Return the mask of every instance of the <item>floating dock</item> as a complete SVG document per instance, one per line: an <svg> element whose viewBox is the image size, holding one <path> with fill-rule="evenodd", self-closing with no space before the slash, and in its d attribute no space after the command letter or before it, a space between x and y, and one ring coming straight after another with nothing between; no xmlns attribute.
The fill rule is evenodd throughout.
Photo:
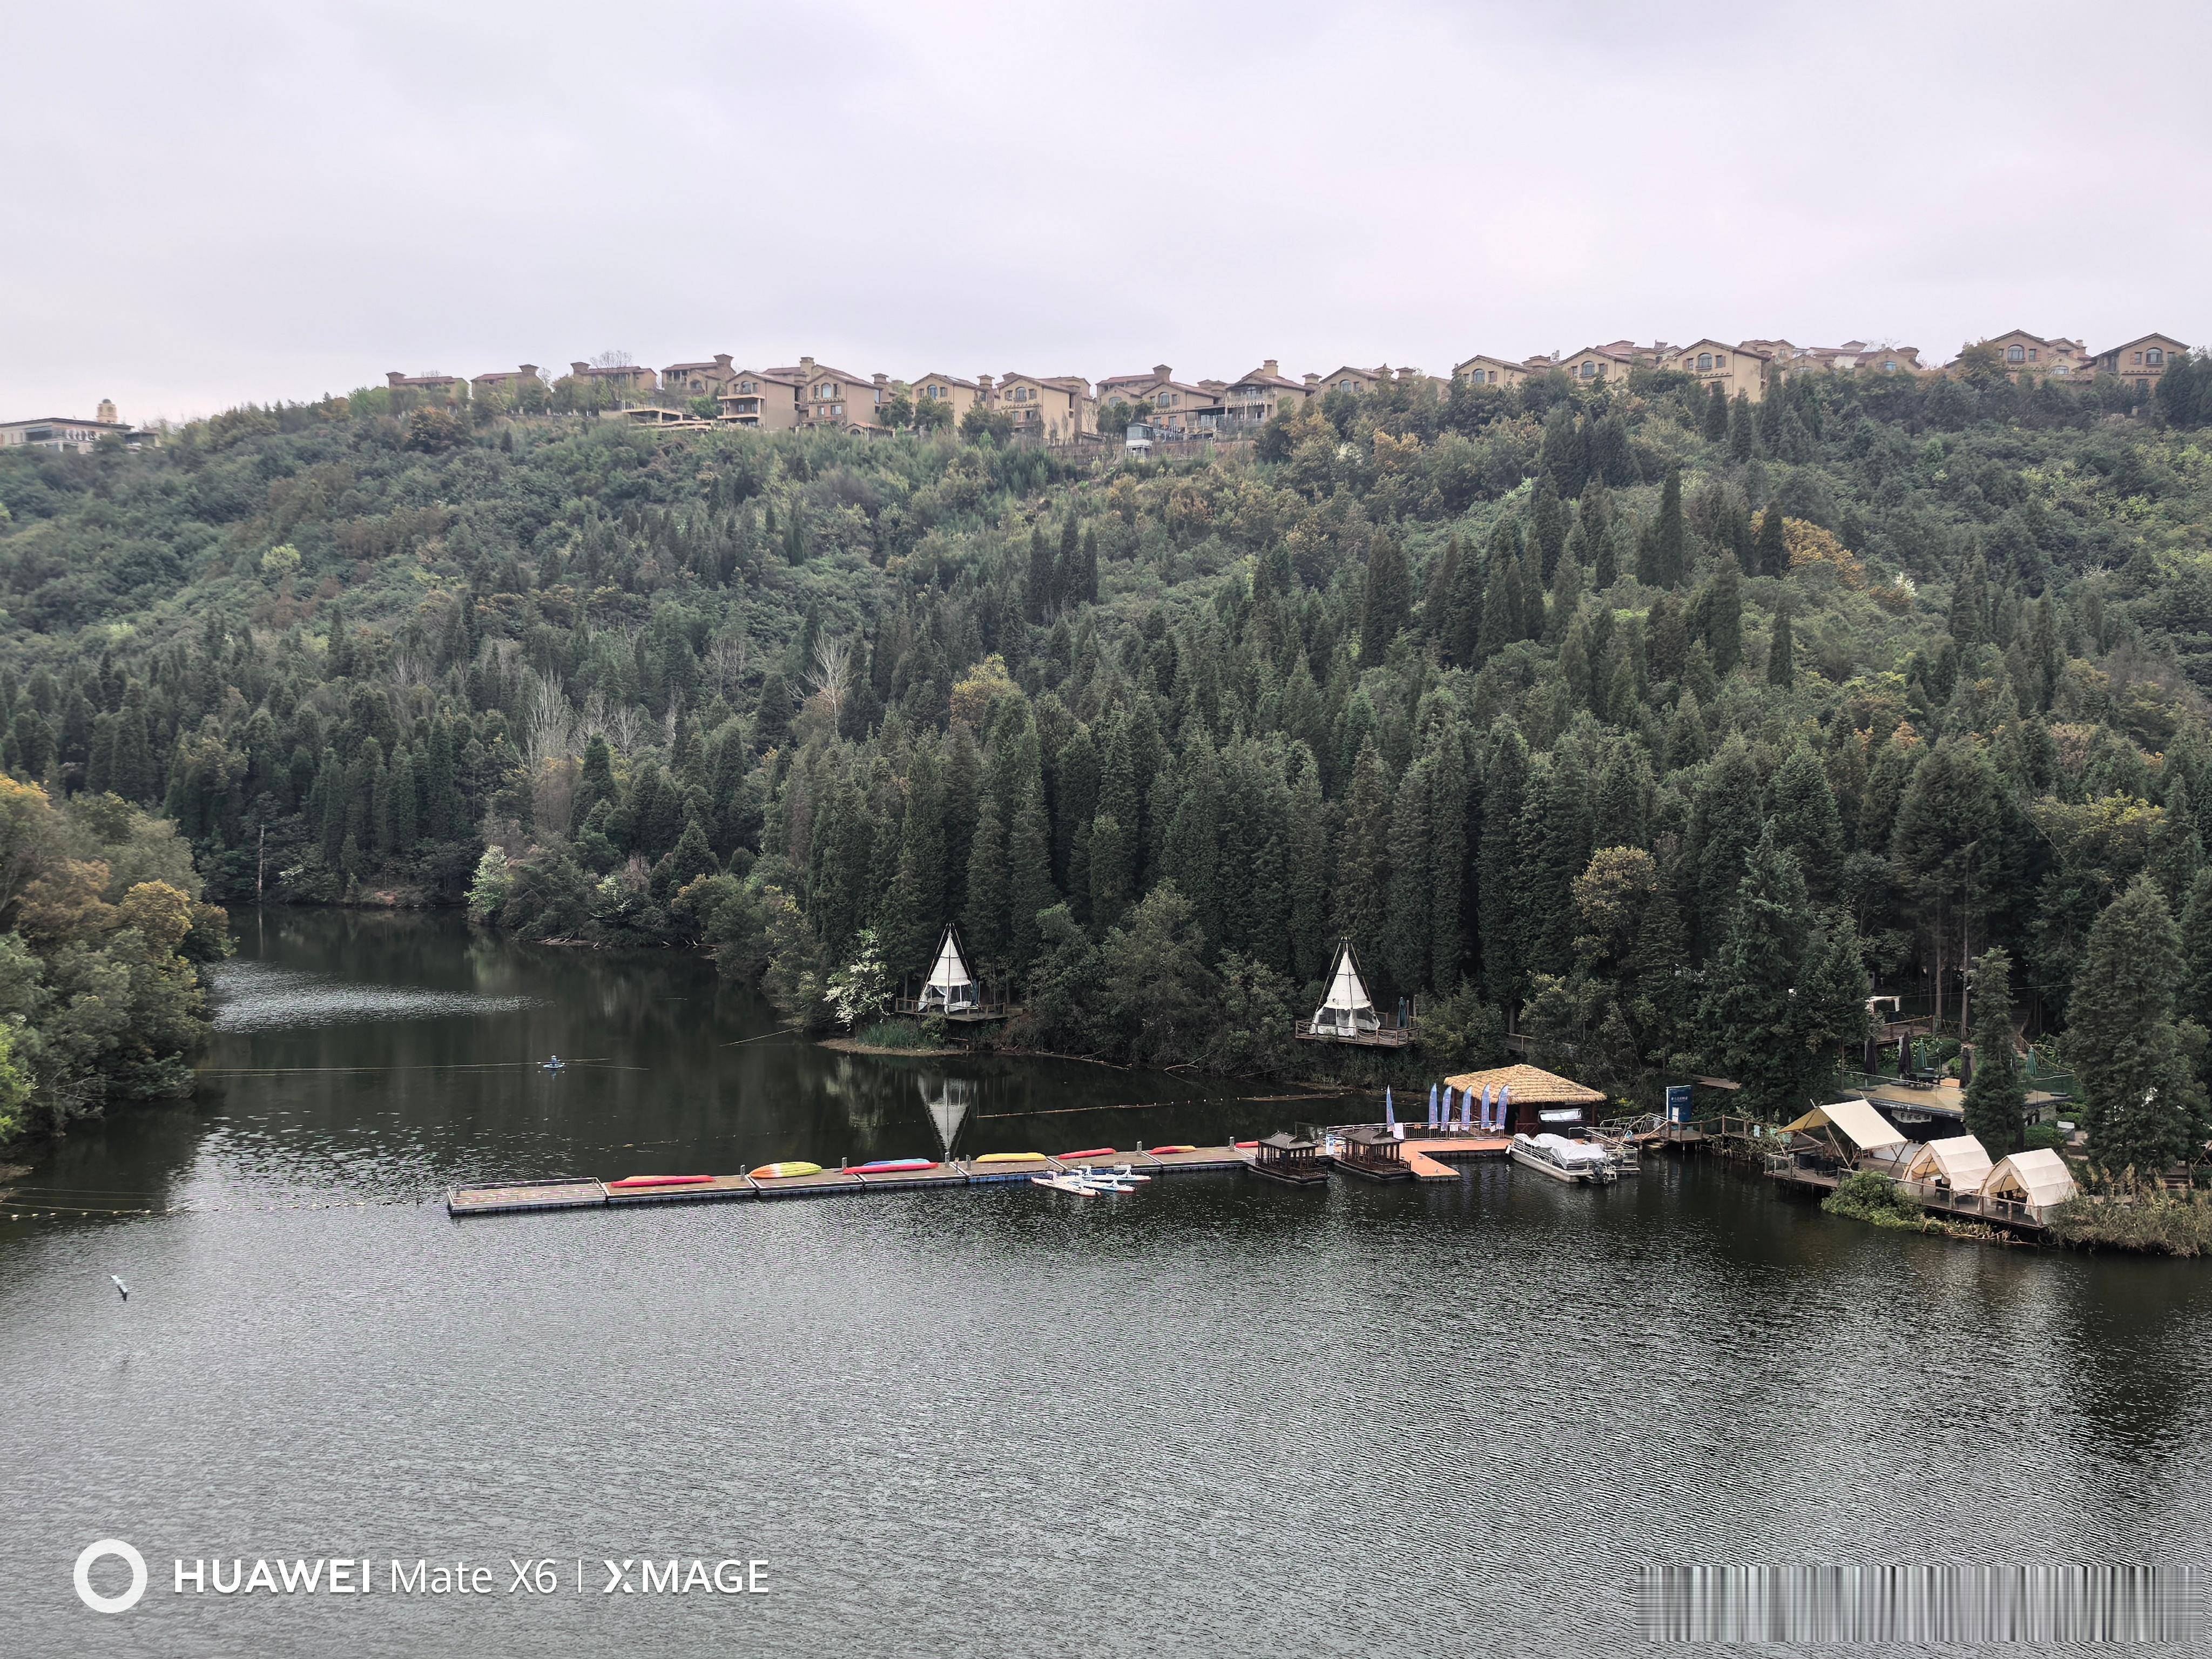
<svg viewBox="0 0 2212 1659"><path fill-rule="evenodd" d="M678 1184L635 1186L577 1177L508 1182L449 1189L445 1196L449 1214L455 1218L565 1209L836 1195L870 1190L946 1190L973 1186L1026 1186L1033 1176L1124 1166L1150 1176L1182 1171L1240 1172L1253 1168L1255 1154L1250 1148L1232 1146L1176 1146L1155 1151L1111 1151L994 1161L953 1160L916 1170L827 1170L816 1175L776 1177L727 1175ZM1455 1163L1504 1156L1510 1143L1503 1139L1463 1138L1403 1142L1407 1168L1422 1182L1456 1179Z"/></svg>

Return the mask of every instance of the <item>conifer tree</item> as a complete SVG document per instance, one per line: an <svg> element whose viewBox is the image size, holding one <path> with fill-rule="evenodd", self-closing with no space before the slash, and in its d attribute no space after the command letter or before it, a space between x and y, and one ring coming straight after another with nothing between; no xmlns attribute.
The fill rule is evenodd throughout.
<svg viewBox="0 0 2212 1659"><path fill-rule="evenodd" d="M1539 477L1532 504L1528 542L1536 552L1540 564L1540 580L1535 591L1540 592L1547 589L1565 542L1566 526L1559 488L1553 475L1547 471Z"/></svg>
<svg viewBox="0 0 2212 1659"><path fill-rule="evenodd" d="M1731 735L1721 746L1698 782L1692 801L1686 850L1694 875L1695 930L1700 957L1719 946L1736 891L1744 876L1744 859L1759 836L1762 793L1759 774L1747 745L1740 735Z"/></svg>
<svg viewBox="0 0 2212 1659"><path fill-rule="evenodd" d="M1015 740L1009 784L1012 803L1006 838L1007 945L1009 964L1016 975L1025 975L1041 949L1040 915L1060 902L1051 871L1050 834L1037 737L1034 724L1025 720Z"/></svg>
<svg viewBox="0 0 2212 1659"><path fill-rule="evenodd" d="M1981 643L1987 636L1988 605L1984 557L1978 547L1967 553L1954 586L1948 622L1948 635L1962 653Z"/></svg>
<svg viewBox="0 0 2212 1659"><path fill-rule="evenodd" d="M1425 758L1407 768L1398 786L1389 826L1389 872L1386 923L1383 932L1384 958L1393 981L1401 994L1411 994L1428 984L1432 951L1430 928L1433 893L1431 880L1433 851L1432 773Z"/></svg>
<svg viewBox="0 0 2212 1659"><path fill-rule="evenodd" d="M1842 824L1834 795L1820 763L1810 747L1800 743L1777 769L1770 785L1767 811L1779 845L1797 858L1811 897L1819 903L1833 898L1844 852Z"/></svg>
<svg viewBox="0 0 2212 1659"><path fill-rule="evenodd" d="M1758 435L1755 419L1747 395L1739 391L1731 404L1728 435L1729 455L1731 460L1740 465L1753 459L1758 452Z"/></svg>
<svg viewBox="0 0 2212 1659"><path fill-rule="evenodd" d="M1716 562L1702 607L1705 616L1704 637L1716 677L1724 679L1741 660L1741 585L1735 560L1723 559Z"/></svg>
<svg viewBox="0 0 2212 1659"><path fill-rule="evenodd" d="M1680 467L1671 465L1666 473L1658 514L1651 536L1649 573L1639 570L1639 579L1654 586L1669 590L1680 586L1686 567L1686 538L1682 510Z"/></svg>
<svg viewBox="0 0 2212 1659"><path fill-rule="evenodd" d="M1388 970L1389 958L1383 946L1388 913L1392 791L1371 738L1362 744L1352 768L1344 804L1343 825L1338 839L1334 898L1335 932L1351 941L1361 961Z"/></svg>
<svg viewBox="0 0 2212 1659"><path fill-rule="evenodd" d="M751 740L757 754L785 745L789 740L789 726L793 709L787 683L781 670L772 669L764 676L755 713Z"/></svg>
<svg viewBox="0 0 2212 1659"><path fill-rule="evenodd" d="M1777 599L1769 644L1766 673L1768 684L1786 690L1794 684L1794 644L1787 596Z"/></svg>
<svg viewBox="0 0 2212 1659"><path fill-rule="evenodd" d="M1327 813L1317 766L1310 753L1293 750L1297 769L1291 782L1288 823L1291 948L1296 977L1302 982L1312 982L1327 973L1334 942L1328 933L1328 906L1331 877Z"/></svg>
<svg viewBox="0 0 2212 1659"><path fill-rule="evenodd" d="M1710 385L1705 405L1703 422L1703 434L1709 442L1719 443L1727 441L1730 430L1729 398L1722 384L1717 380Z"/></svg>
<svg viewBox="0 0 2212 1659"><path fill-rule="evenodd" d="M1758 574L1767 577L1778 578L1787 574L1789 561L1784 534L1784 515L1778 505L1771 505L1760 514L1754 544L1754 554Z"/></svg>
<svg viewBox="0 0 2212 1659"><path fill-rule="evenodd" d="M1011 905L1006 819L995 778L980 793L975 831L969 844L961 931L979 964L1003 967L1009 962Z"/></svg>
<svg viewBox="0 0 2212 1659"><path fill-rule="evenodd" d="M2212 868L2200 868L2189 887L2179 922L2180 973L2176 1000L2177 1015L2212 1032Z"/></svg>
<svg viewBox="0 0 2212 1659"><path fill-rule="evenodd" d="M1586 787L1579 767L1563 749L1531 765L1520 826L1519 875L1515 898L1522 911L1524 961L1530 974L1562 975L1572 966L1574 932L1573 883L1588 865L1592 849Z"/></svg>
<svg viewBox="0 0 2212 1659"><path fill-rule="evenodd" d="M1483 561L1469 551L1453 564L1450 587L1446 599L1446 613L1439 635L1440 654L1446 665L1470 668L1480 665L1485 611Z"/></svg>
<svg viewBox="0 0 2212 1659"><path fill-rule="evenodd" d="M106 789L137 805L151 803L156 792L157 779L149 736L144 686L134 679L130 684L122 708L114 719L112 755L106 785Z"/></svg>
<svg viewBox="0 0 2212 1659"><path fill-rule="evenodd" d="M1591 592L1601 595L1608 592L1619 580L1619 566L1615 537L1609 525L1592 537L1595 544Z"/></svg>
<svg viewBox="0 0 2212 1659"><path fill-rule="evenodd" d="M1364 586L1360 652L1363 668L1383 663L1391 643L1410 619L1413 582L1402 546L1393 534L1377 533L1370 545Z"/></svg>
<svg viewBox="0 0 2212 1659"><path fill-rule="evenodd" d="M2152 878L2141 874L2100 915L2090 933L2069 1005L2068 1052L2084 1091L2090 1154L2107 1171L2133 1168L2144 1176L2160 1174L2203 1134L2203 1086L2196 1075L2173 1005L2183 972L2179 938L2164 899ZM2191 1027L2198 1043L2203 1039L2201 1028Z"/></svg>
<svg viewBox="0 0 2212 1659"><path fill-rule="evenodd" d="M1494 537L1488 561L1487 580L1480 607L1477 648L1473 665L1478 665L1521 637L1519 614L1519 580L1517 568L1517 545L1509 553L1500 547L1501 538Z"/></svg>
<svg viewBox="0 0 2212 1659"><path fill-rule="evenodd" d="M2027 1090L2014 1044L2010 985L2011 958L2002 949L1991 948L1975 960L1972 980L1973 999L1972 1075L1963 1100L1965 1125L1996 1160L2025 1148Z"/></svg>
<svg viewBox="0 0 2212 1659"><path fill-rule="evenodd" d="M1428 984L1437 994L1448 994L1457 988L1466 950L1462 921L1468 866L1468 781L1462 739L1456 725L1439 724L1428 756L1430 855L1428 891L1431 930Z"/></svg>
<svg viewBox="0 0 2212 1659"><path fill-rule="evenodd" d="M1521 944L1518 884L1520 824L1528 791L1528 757L1525 739L1510 720L1502 718L1492 729L1491 749L1482 779L1481 828L1477 849L1479 948L1484 994L1489 1000L1502 1005L1518 1001L1522 988L1526 957Z"/></svg>
<svg viewBox="0 0 2212 1659"><path fill-rule="evenodd" d="M1544 636L1547 643L1559 644L1579 609L1582 597L1581 567L1571 550L1559 560L1554 576Z"/></svg>

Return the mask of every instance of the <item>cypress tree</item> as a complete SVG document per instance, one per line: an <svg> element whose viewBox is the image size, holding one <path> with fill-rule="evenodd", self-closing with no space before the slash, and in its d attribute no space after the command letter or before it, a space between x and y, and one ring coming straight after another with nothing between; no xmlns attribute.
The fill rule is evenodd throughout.
<svg viewBox="0 0 2212 1659"><path fill-rule="evenodd" d="M1758 439L1755 418L1747 394L1739 392L1734 398L1730 411L1728 436L1729 453L1731 461L1740 464L1748 463L1757 454Z"/></svg>
<svg viewBox="0 0 2212 1659"><path fill-rule="evenodd" d="M1522 941L1528 972L1564 975L1572 967L1576 927L1572 884L1589 861L1591 830L1585 785L1579 768L1563 749L1531 768L1521 821L1519 874L1515 897L1523 919Z"/></svg>
<svg viewBox="0 0 2212 1659"><path fill-rule="evenodd" d="M1011 937L1009 927L1011 892L1007 858L1007 829L996 775L980 793L975 829L969 846L962 928L966 943L980 962L1000 968L1007 963Z"/></svg>
<svg viewBox="0 0 2212 1659"><path fill-rule="evenodd" d="M1729 398L1721 383L1716 380L1709 387L1704 410L1703 434L1709 442L1723 443L1729 438L1730 427Z"/></svg>
<svg viewBox="0 0 2212 1659"><path fill-rule="evenodd" d="M1052 544L1047 537L1042 520L1032 526L1026 584L1026 614L1030 622L1042 623L1050 615L1054 582L1054 558Z"/></svg>
<svg viewBox="0 0 2212 1659"><path fill-rule="evenodd" d="M1363 601L1360 659L1363 668L1382 665L1391 643L1410 619L1413 582L1402 546L1393 534L1378 532L1371 543L1366 567Z"/></svg>
<svg viewBox="0 0 2212 1659"><path fill-rule="evenodd" d="M754 717L752 743L757 754L785 745L789 740L789 724L793 710L788 684L781 671L773 668L764 676Z"/></svg>
<svg viewBox="0 0 2212 1659"><path fill-rule="evenodd" d="M1736 1100L1756 1116L1793 1116L1804 1109L1827 1061L1827 1044L1850 1034L1850 999L1864 994L1864 970L1856 965L1856 941L1844 933L1830 938L1819 933L1796 860L1777 845L1771 830L1762 834L1747 855L1711 966L1701 1012L1708 1048L1726 1075L1741 1085ZM1863 1033L1864 1010L1861 1000L1855 1017Z"/></svg>
<svg viewBox="0 0 2212 1659"><path fill-rule="evenodd" d="M1532 507L1528 539L1537 554L1540 563L1539 592L1547 588L1565 542L1566 529L1561 495L1553 476L1548 471L1539 477Z"/></svg>
<svg viewBox="0 0 2212 1659"><path fill-rule="evenodd" d="M1025 719L1015 742L1010 769L1012 805L1006 834L1008 959L1016 975L1025 975L1041 949L1040 915L1060 901L1052 877L1049 824L1043 783L1039 743L1034 723Z"/></svg>
<svg viewBox="0 0 2212 1659"><path fill-rule="evenodd" d="M2010 987L2010 957L2002 949L1992 948L1975 960L1972 980L1973 1000L1972 1075L1964 1098L1965 1127L1983 1143L1994 1160L2025 1148L2027 1091L2014 1045Z"/></svg>
<svg viewBox="0 0 2212 1659"><path fill-rule="evenodd" d="M1784 516L1778 505L1770 505L1762 514L1759 520L1753 549L1758 574L1778 578L1786 574L1789 562L1784 535Z"/></svg>
<svg viewBox="0 0 2212 1659"><path fill-rule="evenodd" d="M1428 984L1431 958L1431 903L1435 896L1431 881L1434 821L1431 798L1432 777L1425 757L1408 768L1400 781L1390 817L1388 847L1389 870L1384 949L1388 969L1400 992L1409 994Z"/></svg>
<svg viewBox="0 0 2212 1659"><path fill-rule="evenodd" d="M403 746L398 752L389 776L390 808L389 814L391 850L403 856L413 852L418 838L420 821L420 792L413 748Z"/></svg>
<svg viewBox="0 0 2212 1659"><path fill-rule="evenodd" d="M1072 601L1094 605L1098 599L1097 540L1095 526L1087 526L1083 534L1074 582L1066 596Z"/></svg>
<svg viewBox="0 0 2212 1659"><path fill-rule="evenodd" d="M1670 465L1667 471L1653 540L1651 585L1669 590L1680 586L1686 568L1686 538L1682 509L1680 466Z"/></svg>
<svg viewBox="0 0 2212 1659"><path fill-rule="evenodd" d="M1372 739L1363 743L1353 765L1345 801L1335 864L1334 918L1337 934L1350 939L1362 962L1388 969L1390 958L1383 945L1388 915L1391 791Z"/></svg>
<svg viewBox="0 0 2212 1659"><path fill-rule="evenodd" d="M123 707L114 719L112 755L105 787L126 800L142 805L152 802L157 781L147 724L145 690L135 678L125 693Z"/></svg>
<svg viewBox="0 0 2212 1659"><path fill-rule="evenodd" d="M1484 562L1469 552L1454 563L1450 588L1446 599L1446 616L1439 635L1440 654L1446 665L1477 667L1482 659L1481 644L1486 609Z"/></svg>
<svg viewBox="0 0 2212 1659"><path fill-rule="evenodd" d="M1493 1003L1506 1004L1519 1000L1526 962L1520 939L1518 884L1520 822L1526 801L1528 779L1528 750L1517 727L1503 717L1493 728L1491 750L1482 779L1481 828L1476 851L1480 959L1485 996Z"/></svg>
<svg viewBox="0 0 2212 1659"><path fill-rule="evenodd" d="M1776 770L1770 787L1767 811L1779 845L1798 859L1809 893L1817 903L1833 898L1844 852L1842 824L1836 800L1825 771L1810 746L1800 743Z"/></svg>
<svg viewBox="0 0 2212 1659"><path fill-rule="evenodd" d="M1317 766L1310 752L1304 755L1290 783L1288 856L1291 940L1296 978L1303 983L1319 980L1328 970L1334 944L1328 932L1328 904L1331 880L1328 851L1328 819Z"/></svg>
<svg viewBox="0 0 2212 1659"><path fill-rule="evenodd" d="M1202 732L1195 736L1182 770L1182 787L1168 817L1163 844L1160 879L1172 882L1191 903L1194 921L1210 946L1218 948L1222 939L1223 896L1221 822L1224 805L1217 757Z"/></svg>
<svg viewBox="0 0 2212 1659"><path fill-rule="evenodd" d="M1431 929L1428 983L1437 993L1448 994L1456 988L1466 949L1462 920L1468 871L1468 783L1462 744L1457 729L1440 723L1425 763L1429 787L1429 854L1428 893Z"/></svg>
<svg viewBox="0 0 2212 1659"><path fill-rule="evenodd" d="M1619 563L1614 535L1609 525L1593 534L1591 538L1595 546L1591 592L1601 595L1608 592L1619 580Z"/></svg>
<svg viewBox="0 0 2212 1659"><path fill-rule="evenodd" d="M2173 1007L2183 966L2179 935L2163 897L2151 877L2141 875L2100 915L2090 933L2069 1006L2068 1052L2083 1088L2091 1156L2108 1171L2132 1168L2147 1176L2160 1174L2203 1134L2203 1089L2190 1066Z"/></svg>
<svg viewBox="0 0 2212 1659"><path fill-rule="evenodd" d="M1702 607L1705 614L1704 637L1717 678L1726 678L1741 659L1741 586L1735 561L1724 559L1717 562Z"/></svg>
<svg viewBox="0 0 2212 1659"><path fill-rule="evenodd" d="M1785 690L1794 685L1794 646L1788 602L1785 597L1778 599L1770 638L1767 664L1767 678L1770 684Z"/></svg>
<svg viewBox="0 0 2212 1659"><path fill-rule="evenodd" d="M1499 545L1500 538L1494 537L1488 561L1488 574L1480 605L1477 650L1471 665L1478 665L1520 637L1517 545L1509 553Z"/></svg>
<svg viewBox="0 0 2212 1659"><path fill-rule="evenodd" d="M877 926L886 964L901 978L926 972L939 933L948 915L945 899L946 852L936 763L927 749L918 750L908 773L905 815L901 827L895 877L886 893Z"/></svg>
<svg viewBox="0 0 2212 1659"><path fill-rule="evenodd" d="M1545 641L1557 646L1579 609L1582 593L1581 567L1571 551L1560 559L1554 574L1549 611L1544 630Z"/></svg>
<svg viewBox="0 0 2212 1659"><path fill-rule="evenodd" d="M1761 783L1747 745L1741 736L1729 735L1698 783L1692 801L1686 848L1692 871L1696 910L1694 933L1701 958L1718 947L1726 928L1730 908L1745 872L1744 859L1757 840L1761 813Z"/></svg>
<svg viewBox="0 0 2212 1659"><path fill-rule="evenodd" d="M2212 1032L2212 869L2200 869L2191 882L2180 916L2179 931L2181 964L2176 1002L2178 1015Z"/></svg>
<svg viewBox="0 0 2212 1659"><path fill-rule="evenodd" d="M1978 547L1970 551L1963 562L1953 590L1948 621L1949 636L1964 653L1987 638L1988 603L1984 562Z"/></svg>

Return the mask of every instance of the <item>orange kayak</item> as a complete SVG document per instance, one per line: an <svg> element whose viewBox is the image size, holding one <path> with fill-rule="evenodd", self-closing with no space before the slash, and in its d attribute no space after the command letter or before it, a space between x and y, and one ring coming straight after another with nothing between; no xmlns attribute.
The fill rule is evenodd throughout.
<svg viewBox="0 0 2212 1659"><path fill-rule="evenodd" d="M609 1190L613 1190L651 1187L710 1183L717 1178L708 1175L668 1175L665 1176L635 1176L605 1183Z"/></svg>

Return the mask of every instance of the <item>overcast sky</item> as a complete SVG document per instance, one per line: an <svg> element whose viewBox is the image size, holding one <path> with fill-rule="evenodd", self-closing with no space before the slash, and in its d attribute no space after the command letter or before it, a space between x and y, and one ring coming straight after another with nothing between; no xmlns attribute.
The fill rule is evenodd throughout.
<svg viewBox="0 0 2212 1659"><path fill-rule="evenodd" d="M2018 326L2109 346L2154 329L2212 341L2212 5L2174 3L1347 4L739 3L141 4L9 9L0 182L0 417L87 412L104 395L137 420L349 390L395 369L468 374L623 349L652 366L726 351L752 365L811 356L851 371L1115 374L1168 362L1182 378L1233 377L1272 356L1291 374L1384 362L1441 371L1478 350L1510 357L1621 337L1903 341L1942 362L1965 340Z"/></svg>

